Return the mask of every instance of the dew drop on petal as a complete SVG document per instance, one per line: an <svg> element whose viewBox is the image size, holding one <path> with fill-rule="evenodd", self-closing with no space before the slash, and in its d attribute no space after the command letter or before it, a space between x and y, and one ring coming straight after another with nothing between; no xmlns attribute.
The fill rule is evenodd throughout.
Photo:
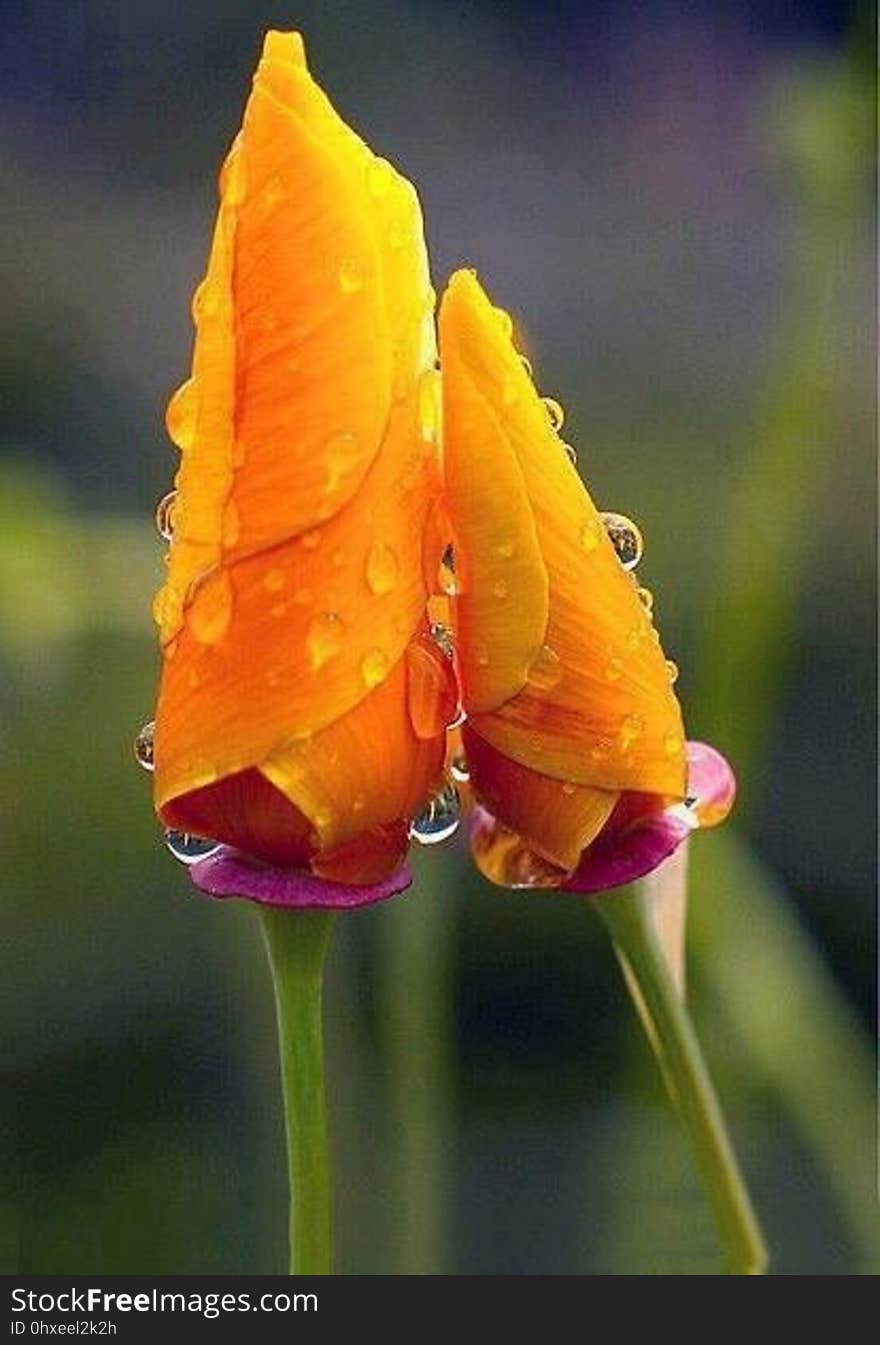
<svg viewBox="0 0 880 1345"><path fill-rule="evenodd" d="M634 570L642 558L644 550L644 541L640 530L636 524L626 516L613 512L603 512L602 520L615 551L624 569L628 571Z"/></svg>
<svg viewBox="0 0 880 1345"><path fill-rule="evenodd" d="M285 587L286 581L286 577L284 571L276 566L267 571L263 578L263 585L268 592L278 592Z"/></svg>
<svg viewBox="0 0 880 1345"><path fill-rule="evenodd" d="M473 858L484 877L494 884L513 889L554 888L560 886L567 874L535 853L519 835L504 826L487 813L478 816L470 834Z"/></svg>
<svg viewBox="0 0 880 1345"><path fill-rule="evenodd" d="M498 324L503 336L507 339L511 339L513 332L513 321L509 313L505 310L496 307L494 311Z"/></svg>
<svg viewBox="0 0 880 1345"><path fill-rule="evenodd" d="M380 541L375 541L370 547L366 561L366 582L371 592L378 596L382 596L391 592L397 584L399 572L399 563L395 551L388 545Z"/></svg>
<svg viewBox="0 0 880 1345"><path fill-rule="evenodd" d="M570 443L562 441L562 446L570 462L576 466L578 461L577 451L575 449Z"/></svg>
<svg viewBox="0 0 880 1345"><path fill-rule="evenodd" d="M684 739L681 733L676 730L670 730L664 735L663 744L664 751L667 756L673 757L684 751Z"/></svg>
<svg viewBox="0 0 880 1345"><path fill-rule="evenodd" d="M519 359L522 366L529 378L533 378L534 373L531 361L523 354L519 354Z"/></svg>
<svg viewBox="0 0 880 1345"><path fill-rule="evenodd" d="M199 588L188 611L187 622L195 638L204 645L214 645L220 642L226 633L232 615L233 595L229 574L224 570L210 576Z"/></svg>
<svg viewBox="0 0 880 1345"><path fill-rule="evenodd" d="M153 720L146 722L137 735L134 742L134 755L139 765L144 769L151 772L154 770L154 735L155 725Z"/></svg>
<svg viewBox="0 0 880 1345"><path fill-rule="evenodd" d="M623 672L623 665L620 657L612 657L609 662L606 672L607 680L614 681L619 680Z"/></svg>
<svg viewBox="0 0 880 1345"><path fill-rule="evenodd" d="M165 843L169 851L177 860L186 865L193 865L222 848L218 842L175 830L166 830L165 835Z"/></svg>
<svg viewBox="0 0 880 1345"><path fill-rule="evenodd" d="M336 492L358 460L358 438L350 432L342 432L332 436L327 440L324 451L326 474L324 489L326 494L332 494Z"/></svg>
<svg viewBox="0 0 880 1345"><path fill-rule="evenodd" d="M507 582L503 579L498 579L493 585L493 593L496 598L503 599L507 597L509 592L509 588Z"/></svg>
<svg viewBox="0 0 880 1345"><path fill-rule="evenodd" d="M198 414L198 394L194 379L189 379L179 387L170 399L166 413L166 426L169 436L182 452L191 448L195 440Z"/></svg>
<svg viewBox="0 0 880 1345"><path fill-rule="evenodd" d="M544 644L538 651L528 668L526 674L526 679L530 686L539 691L548 691L557 685L562 677L563 669L560 658L550 646Z"/></svg>
<svg viewBox="0 0 880 1345"><path fill-rule="evenodd" d="M321 670L329 661L340 653L342 647L344 627L339 615L329 612L319 613L311 622L306 633L306 651L310 666L315 673Z"/></svg>
<svg viewBox="0 0 880 1345"><path fill-rule="evenodd" d="M495 545L495 552L498 557L502 559L509 559L513 557L515 549L513 542L506 540Z"/></svg>
<svg viewBox="0 0 880 1345"><path fill-rule="evenodd" d="M438 573L438 584L440 592L450 597L455 596L459 591L455 571L455 560L454 549L450 543L443 551Z"/></svg>
<svg viewBox="0 0 880 1345"><path fill-rule="evenodd" d="M371 689L379 685L387 676L389 664L387 656L384 651L378 648L373 648L365 654L361 664L361 674L365 685Z"/></svg>
<svg viewBox="0 0 880 1345"><path fill-rule="evenodd" d="M452 758L450 764L450 773L454 781L461 783L467 783L470 779L470 773L466 755L462 752L457 752Z"/></svg>
<svg viewBox="0 0 880 1345"><path fill-rule="evenodd" d="M454 644L452 632L450 627L440 622L433 622L430 626L430 634L432 639L446 657L451 660L454 656Z"/></svg>
<svg viewBox="0 0 880 1345"><path fill-rule="evenodd" d="M483 667L489 666L490 660L489 651L485 644L480 642L474 645L474 657L478 666Z"/></svg>
<svg viewBox="0 0 880 1345"><path fill-rule="evenodd" d="M362 268L356 259L349 258L342 261L339 270L339 284L341 291L345 294L352 294L358 292L364 286L364 276Z"/></svg>
<svg viewBox="0 0 880 1345"><path fill-rule="evenodd" d="M174 526L174 516L177 497L177 490L170 490L159 501L156 508L155 519L157 530L163 540L170 542L173 538Z"/></svg>
<svg viewBox="0 0 880 1345"><path fill-rule="evenodd" d="M321 533L317 530L312 530L303 534L300 538L301 544L306 550L315 550L320 546L322 538Z"/></svg>
<svg viewBox="0 0 880 1345"><path fill-rule="evenodd" d="M564 410L560 403L555 399L551 397L543 397L542 400L544 406L552 429L558 433L564 424L565 416Z"/></svg>
<svg viewBox="0 0 880 1345"><path fill-rule="evenodd" d="M626 715L622 721L619 733L620 748L625 752L637 742L644 732L645 726L644 718L640 714L633 713Z"/></svg>
<svg viewBox="0 0 880 1345"><path fill-rule="evenodd" d="M677 682L679 675L679 668L674 660L666 659L666 668L670 684L673 685Z"/></svg>
<svg viewBox="0 0 880 1345"><path fill-rule="evenodd" d="M650 614L653 610L654 602L654 597L652 591L642 586L637 586L637 596L645 611Z"/></svg>
<svg viewBox="0 0 880 1345"><path fill-rule="evenodd" d="M455 834L460 824L461 810L458 792L454 784L448 780L429 800L417 817L412 821L409 831L410 837L423 845L434 845L446 840Z"/></svg>

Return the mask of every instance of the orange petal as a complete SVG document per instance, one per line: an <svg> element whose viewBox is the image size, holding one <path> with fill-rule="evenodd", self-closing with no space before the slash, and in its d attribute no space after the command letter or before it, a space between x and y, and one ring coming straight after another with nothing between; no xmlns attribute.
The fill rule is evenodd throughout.
<svg viewBox="0 0 880 1345"><path fill-rule="evenodd" d="M197 328L192 378L169 407L169 429L182 451L168 578L155 603L165 656L156 725L156 802L166 816L188 795L226 807L216 782L260 771L303 816L321 854L412 815L432 786L444 754L442 726L412 725L409 646L423 625L427 600L422 537L439 495L437 384L430 289L418 202L412 187L345 126L308 73L299 35L269 33L239 136L221 173L219 218L208 271L194 304ZM435 665L415 652L429 681Z"/></svg>
<svg viewBox="0 0 880 1345"><path fill-rule="evenodd" d="M683 798L685 785L684 737L680 712L656 633L609 541L598 512L566 454L503 323L471 272L455 274L443 299L440 328L444 379L444 452L449 510L456 531L457 558L467 571L463 594L453 603L465 700L474 730L498 750L548 776L611 791L636 790ZM547 619L541 625L534 541L549 584ZM510 528L508 558L496 549L506 520ZM479 622L471 616L473 581L479 589ZM473 671L479 659L484 662L484 678L475 682ZM512 511L507 496L519 474ZM485 616L493 594L497 617ZM521 556L530 557L524 574L517 566ZM479 490L479 510L471 507L474 490ZM495 642L498 621L505 629Z"/></svg>
<svg viewBox="0 0 880 1345"><path fill-rule="evenodd" d="M619 798L616 792L565 782L543 775L496 750L479 736L468 723L462 728L462 739L474 795L502 825L526 841L530 849L568 873L576 867L582 852L597 836L611 815Z"/></svg>
<svg viewBox="0 0 880 1345"><path fill-rule="evenodd" d="M163 822L168 827L226 843L245 853L284 867L302 866L308 863L314 850L309 821L256 770L247 770L169 801L160 811Z"/></svg>

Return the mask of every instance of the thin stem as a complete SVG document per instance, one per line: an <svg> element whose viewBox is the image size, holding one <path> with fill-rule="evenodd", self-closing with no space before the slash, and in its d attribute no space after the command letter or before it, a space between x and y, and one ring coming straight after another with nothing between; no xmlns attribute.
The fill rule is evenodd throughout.
<svg viewBox="0 0 880 1345"><path fill-rule="evenodd" d="M334 914L322 911L294 912L261 908L262 925L273 976L278 1025L280 1064L284 1103L290 1194L290 1274L332 1274L332 1200L325 1099L322 1012L323 970L334 922Z"/></svg>
<svg viewBox="0 0 880 1345"><path fill-rule="evenodd" d="M629 990L656 1057L668 1091L685 1125L713 1212L727 1268L731 1274L758 1275L766 1271L767 1255L763 1238L731 1144L725 1121L685 1004L674 983L656 930L650 898L639 883L616 892L604 894L592 902L608 927Z"/></svg>

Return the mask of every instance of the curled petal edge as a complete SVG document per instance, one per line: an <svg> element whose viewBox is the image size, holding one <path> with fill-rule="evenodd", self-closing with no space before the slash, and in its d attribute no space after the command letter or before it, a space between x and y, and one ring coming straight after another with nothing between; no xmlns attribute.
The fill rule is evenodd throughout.
<svg viewBox="0 0 880 1345"><path fill-rule="evenodd" d="M389 899L406 890L412 882L411 872L405 865L377 883L366 885L347 884L324 879L300 869L267 866L249 859L230 847L222 846L188 869L193 883L203 894L218 899L240 898L280 909L355 909Z"/></svg>

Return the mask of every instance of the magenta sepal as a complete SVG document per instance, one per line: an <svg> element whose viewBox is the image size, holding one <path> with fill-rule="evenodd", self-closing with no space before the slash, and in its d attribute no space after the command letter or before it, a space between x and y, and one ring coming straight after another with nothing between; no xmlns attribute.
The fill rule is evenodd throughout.
<svg viewBox="0 0 880 1345"><path fill-rule="evenodd" d="M624 830L615 832L610 824L583 854L576 870L562 885L562 890L586 894L594 894L632 882L649 874L673 853L696 828L714 826L725 817L732 806L736 790L735 776L729 764L721 754L706 744L691 741L687 745L688 777L688 802L671 806L662 812L640 818Z"/></svg>
<svg viewBox="0 0 880 1345"><path fill-rule="evenodd" d="M230 847L223 846L189 867L192 882L203 894L218 899L239 898L278 908L291 909L354 909L388 899L406 890L412 882L411 872L405 865L380 882L369 885L345 884L324 879L302 870L271 867L250 859Z"/></svg>

